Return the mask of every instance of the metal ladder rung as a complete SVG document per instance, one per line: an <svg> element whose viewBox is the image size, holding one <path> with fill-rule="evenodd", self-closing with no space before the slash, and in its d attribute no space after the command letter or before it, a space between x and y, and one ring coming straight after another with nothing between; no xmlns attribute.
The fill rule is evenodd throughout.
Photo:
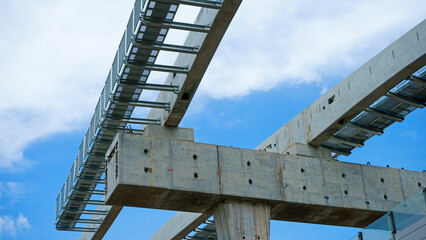
<svg viewBox="0 0 426 240"><path fill-rule="evenodd" d="M148 17L143 19L143 23L147 26L162 28L175 29L188 31L199 32L208 33L210 30L210 26L206 25L193 24L187 23L178 22L166 21L157 20L153 18Z"/></svg>
<svg viewBox="0 0 426 240"><path fill-rule="evenodd" d="M108 149L109 147L109 145L108 145L97 144L93 146L94 151L95 150Z"/></svg>
<svg viewBox="0 0 426 240"><path fill-rule="evenodd" d="M388 92L386 96L393 99L412 106L419 108L423 108L425 107L425 103L422 102L413 98L404 96L400 94Z"/></svg>
<svg viewBox="0 0 426 240"><path fill-rule="evenodd" d="M120 82L120 86L127 87L133 87L141 89L152 90L161 91L165 91L177 93L179 92L179 86L173 85L155 84L150 84L143 82L133 82L135 83L127 82Z"/></svg>
<svg viewBox="0 0 426 240"><path fill-rule="evenodd" d="M97 232L98 229L96 228L92 228L76 227L56 227L57 230L68 231L86 232Z"/></svg>
<svg viewBox="0 0 426 240"><path fill-rule="evenodd" d="M205 238L202 238L190 236L187 236L183 239L192 240L205 240Z"/></svg>
<svg viewBox="0 0 426 240"><path fill-rule="evenodd" d="M160 50L166 51L183 53L194 54L198 54L199 50L197 47L193 47L177 45L169 44L158 44L141 41L136 41L134 45L135 47L144 49L157 50L162 51Z"/></svg>
<svg viewBox="0 0 426 240"><path fill-rule="evenodd" d="M203 228L205 229L201 228L196 228L195 231L198 232L213 233L217 232L215 230L207 229Z"/></svg>
<svg viewBox="0 0 426 240"><path fill-rule="evenodd" d="M329 138L337 142L345 144L351 146L355 147L359 147L360 148L364 146L364 144L362 142L351 139L348 139L337 136L332 136Z"/></svg>
<svg viewBox="0 0 426 240"><path fill-rule="evenodd" d="M90 194L99 195L105 195L105 191L97 190L88 190L74 189L77 191L73 194L78 195L84 195L90 193Z"/></svg>
<svg viewBox="0 0 426 240"><path fill-rule="evenodd" d="M132 61L128 61L127 64L129 66L136 69L147 70L151 71L166 72L177 73L182 74L186 74L189 72L188 68L184 67L170 66L165 65L149 64L144 63L146 62Z"/></svg>
<svg viewBox="0 0 426 240"><path fill-rule="evenodd" d="M95 140L95 144L105 145L106 144L110 145L112 141L113 140Z"/></svg>
<svg viewBox="0 0 426 240"><path fill-rule="evenodd" d="M161 2L175 4L181 4L199 7L206 8L216 9L220 9L222 7L222 3L221 1L203 0L157 0L157 2Z"/></svg>
<svg viewBox="0 0 426 240"><path fill-rule="evenodd" d="M126 118L110 117L106 117L106 120L113 122L119 122L131 124L152 124L157 125L161 124L161 120L159 119L154 119L136 118Z"/></svg>
<svg viewBox="0 0 426 240"><path fill-rule="evenodd" d="M402 115L390 113L385 112L371 107L368 107L365 111L387 119L390 120L394 121L401 122L405 119L404 118Z"/></svg>
<svg viewBox="0 0 426 240"><path fill-rule="evenodd" d="M216 223L212 220L206 220L204 223L208 225L213 225Z"/></svg>
<svg viewBox="0 0 426 240"><path fill-rule="evenodd" d="M81 204L98 205L105 205L105 202L104 201L94 200L83 200L69 199L69 202L72 204Z"/></svg>
<svg viewBox="0 0 426 240"><path fill-rule="evenodd" d="M78 211L80 210L75 211L69 210L70 212L78 214L82 214L97 215L108 215L109 213L109 211L105 211L91 210L84 210Z"/></svg>
<svg viewBox="0 0 426 240"><path fill-rule="evenodd" d="M85 163L95 161L101 161L101 163L104 159L104 156L100 155L92 155L87 158L89 159L85 161Z"/></svg>
<svg viewBox="0 0 426 240"><path fill-rule="evenodd" d="M92 179L78 178L78 182L81 183L90 183L105 184L105 179Z"/></svg>
<svg viewBox="0 0 426 240"><path fill-rule="evenodd" d="M126 105L138 107L158 108L169 110L170 108L170 103L162 102L144 101L134 101L130 100L126 101L120 100L113 100L112 102L113 104L122 105Z"/></svg>
<svg viewBox="0 0 426 240"><path fill-rule="evenodd" d="M78 223L95 224L102 224L103 220L104 219L61 219L58 221L68 223Z"/></svg>
<svg viewBox="0 0 426 240"><path fill-rule="evenodd" d="M64 210L74 213L79 214L83 214L100 215L105 215L109 214L109 210L81 210L66 208L64 208Z"/></svg>
<svg viewBox="0 0 426 240"><path fill-rule="evenodd" d="M355 129L363 131L371 134L380 136L381 135L384 133L381 129L368 126L366 126L352 122L348 122L350 123L346 124L350 127L355 128Z"/></svg>
<svg viewBox="0 0 426 240"><path fill-rule="evenodd" d="M423 85L421 86L426 87L426 79L419 77L415 76L411 76L408 80L409 80L418 84Z"/></svg>
<svg viewBox="0 0 426 240"><path fill-rule="evenodd" d="M81 171L83 172L84 171L86 173L101 173L105 171L105 168L101 168L97 169L93 168L85 168Z"/></svg>

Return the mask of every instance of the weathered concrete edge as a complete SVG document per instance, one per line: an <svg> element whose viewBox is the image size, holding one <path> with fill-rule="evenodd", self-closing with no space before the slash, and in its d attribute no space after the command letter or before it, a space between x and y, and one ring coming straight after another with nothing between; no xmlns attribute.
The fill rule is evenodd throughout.
<svg viewBox="0 0 426 240"><path fill-rule="evenodd" d="M163 240L167 239L176 240L180 240L210 217L212 213L198 213L182 212L178 212L156 232L148 240Z"/></svg>

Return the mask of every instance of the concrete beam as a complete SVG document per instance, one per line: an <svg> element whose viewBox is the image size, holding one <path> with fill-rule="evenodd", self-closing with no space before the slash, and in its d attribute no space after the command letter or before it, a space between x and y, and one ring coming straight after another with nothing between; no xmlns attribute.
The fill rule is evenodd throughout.
<svg viewBox="0 0 426 240"><path fill-rule="evenodd" d="M253 201L271 206L271 219L279 220L356 227L364 227L410 196L422 189L418 186L426 183L426 173L335 161L326 159L295 156L197 143L186 141L142 136L120 133L114 141L117 151L111 153L113 157L107 164L107 204L206 213L225 200Z"/></svg>
<svg viewBox="0 0 426 240"><path fill-rule="evenodd" d="M93 214L92 219L100 219L104 218L103 222L99 225L95 224L89 224L88 223L87 228L94 228L98 227L98 230L95 232L84 232L80 235L79 240L102 240L105 235L123 208L123 206L111 206L99 205L96 210L103 211L109 211L109 213L105 216L94 215Z"/></svg>
<svg viewBox="0 0 426 240"><path fill-rule="evenodd" d="M168 92L162 92L158 94L157 102L170 102L170 111L159 109L152 109L148 115L148 119L162 119L162 125L173 126L178 126L184 115L214 55L240 4L243 0L224 0L220 9L221 10L205 8L202 8L194 23L200 25L212 25L208 34L202 33L190 32L185 42L184 46L200 46L199 52L197 55L185 53L181 53L178 55L174 65L177 66L188 66L190 69L187 74L170 74L165 81L165 85L176 85L180 86L180 91L178 95Z"/></svg>
<svg viewBox="0 0 426 240"><path fill-rule="evenodd" d="M288 148L296 143L307 144L314 146L318 146L344 126L347 123L381 97L387 94L388 91L425 65L426 65L426 19L419 24L385 49L327 92L280 129L259 145L258 149L264 149L268 151L281 153L286 152Z"/></svg>
<svg viewBox="0 0 426 240"><path fill-rule="evenodd" d="M184 238L190 232L207 220L211 215L211 213L196 213L184 212L180 212L175 215L167 222L153 235L148 240L163 240L167 239L174 240L180 240Z"/></svg>

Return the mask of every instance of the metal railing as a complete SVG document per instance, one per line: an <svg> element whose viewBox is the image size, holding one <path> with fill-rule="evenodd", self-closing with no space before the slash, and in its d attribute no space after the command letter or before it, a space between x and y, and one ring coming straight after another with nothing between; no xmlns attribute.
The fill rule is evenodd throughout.
<svg viewBox="0 0 426 240"><path fill-rule="evenodd" d="M126 58L131 48L133 37L137 28L142 19L142 15L141 8L148 2L145 0L136 0L132 13L121 41L117 53L114 58L111 70L110 70L100 97L97 104L88 129L80 145L77 158L72 165L70 173L59 194L56 200L56 218L57 222L64 210L67 202L70 198L72 190L74 189L82 170L91 154L91 150L96 144L95 142L106 118L106 114L110 111L111 105L112 97L117 89L122 73L123 66Z"/></svg>
<svg viewBox="0 0 426 240"><path fill-rule="evenodd" d="M399 233L424 218L426 218L426 188L423 188L423 191L411 197L405 201L391 209L388 213L360 231L357 235L349 240L380 240L399 239L398 233Z"/></svg>

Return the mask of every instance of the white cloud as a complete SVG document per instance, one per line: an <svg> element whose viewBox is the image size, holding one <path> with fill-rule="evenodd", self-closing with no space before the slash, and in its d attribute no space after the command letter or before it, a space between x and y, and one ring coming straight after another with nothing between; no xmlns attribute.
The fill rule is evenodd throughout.
<svg viewBox="0 0 426 240"><path fill-rule="evenodd" d="M264 0L260 1L243 1L241 6L218 51L210 66L201 86L202 93L214 98L228 98L244 96L254 91L266 91L282 84L300 84L325 81L332 76L340 76L362 64L404 33L424 19L425 1L417 0L402 1L390 0L369 1L365 0L355 1L341 1L329 0L320 2L312 0L293 1L289 0Z"/></svg>
<svg viewBox="0 0 426 240"><path fill-rule="evenodd" d="M13 199L18 199L24 197L25 195L26 190L24 185L22 183L9 181L8 182L4 182L0 181L0 198L5 197L7 197Z"/></svg>
<svg viewBox="0 0 426 240"><path fill-rule="evenodd" d="M103 0L90 1L78 0L74 1L70 0L59 1L45 0L36 2L28 0L20 1L4 0L0 9L0 70L2 74L0 85L1 92L0 97L0 154L0 168L16 169L28 166L28 162L23 155L23 151L28 144L53 134L67 132L82 127L86 128L94 109L123 32L134 1L130 0L123 1Z"/></svg>
<svg viewBox="0 0 426 240"><path fill-rule="evenodd" d="M28 220L25 216L24 217L22 213L19 213L19 216L16 222L17 228L22 230L25 229L29 229L31 226L28 221Z"/></svg>
<svg viewBox="0 0 426 240"><path fill-rule="evenodd" d="M31 1L4 0L0 9L0 70L2 74L0 82L0 153L0 168L13 169L30 165L23 155L23 150L31 143L49 136L87 127L128 18L134 1L96 0L92 1L76 0L55 1L51 0ZM426 2L419 0L398 1L392 0L366 1L323 1L319 4L312 0L295 1L285 0L272 0L254 1L244 0L201 85L199 96L217 98L245 96L254 91L266 91L280 84L297 84L324 81L326 77L342 73L357 66L423 19Z"/></svg>
<svg viewBox="0 0 426 240"><path fill-rule="evenodd" d="M13 218L9 216L0 216L0 236L5 234L14 235L15 235L20 232L30 228L31 226L29 223L27 218L21 213L20 212L18 218Z"/></svg>
<svg viewBox="0 0 426 240"><path fill-rule="evenodd" d="M2 234L4 232L12 234L14 234L16 233L16 229L15 225L14 220L13 220L8 216L2 216L4 217L0 217L0 234Z"/></svg>

